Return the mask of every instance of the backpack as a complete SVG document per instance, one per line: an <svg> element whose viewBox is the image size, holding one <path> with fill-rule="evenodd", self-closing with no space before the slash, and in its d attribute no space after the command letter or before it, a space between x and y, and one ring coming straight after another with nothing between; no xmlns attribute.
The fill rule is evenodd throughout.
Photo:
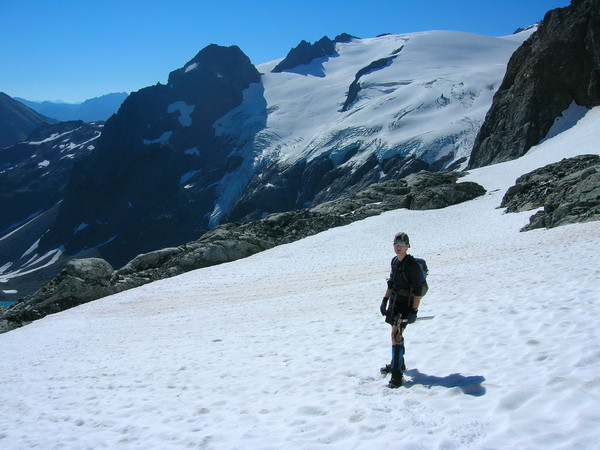
<svg viewBox="0 0 600 450"><path fill-rule="evenodd" d="M413 257L413 258L418 264L421 270L421 281L423 285L422 296L426 294L428 290L428 285L426 279L428 275L428 268L427 264L425 260L421 258ZM392 263L396 269L396 270L401 267L405 266L400 264L399 265L397 257L394 257ZM404 271L402 269L402 274L407 281L409 281Z"/></svg>

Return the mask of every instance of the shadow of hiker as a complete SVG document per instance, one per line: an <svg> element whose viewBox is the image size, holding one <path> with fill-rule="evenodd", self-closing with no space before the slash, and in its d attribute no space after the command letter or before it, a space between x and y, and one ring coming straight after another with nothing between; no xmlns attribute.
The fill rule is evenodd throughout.
<svg viewBox="0 0 600 450"><path fill-rule="evenodd" d="M475 396L484 396L487 390L481 385L486 379L482 376L468 376L466 377L458 373L449 375L445 377L440 377L424 374L415 369L411 369L404 373L412 378L406 380L403 384L406 388L419 384L429 388L433 386L440 386L448 388L453 388L457 387L461 389L464 394Z"/></svg>

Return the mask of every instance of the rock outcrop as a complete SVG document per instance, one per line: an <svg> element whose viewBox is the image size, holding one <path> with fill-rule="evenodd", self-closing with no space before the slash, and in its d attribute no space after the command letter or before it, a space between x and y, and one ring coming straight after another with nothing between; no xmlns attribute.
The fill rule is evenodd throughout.
<svg viewBox="0 0 600 450"><path fill-rule="evenodd" d="M522 231L545 227L550 228L571 223L595 220L600 220L600 157L596 155L582 155L543 167L518 178L515 185L508 190L503 199L501 207L507 208L507 212L521 212L544 207L530 218L530 222Z"/></svg>
<svg viewBox="0 0 600 450"><path fill-rule="evenodd" d="M52 280L41 288L35 295L35 301L30 300L18 303L0 313L0 331L6 331L20 325L25 324L53 313L59 312L64 310L116 292L116 287L110 282L113 271L112 266L102 259L96 258L73 260L67 263L62 271Z"/></svg>
<svg viewBox="0 0 600 450"><path fill-rule="evenodd" d="M0 314L0 333L21 326L46 315L153 281L170 277L192 270L239 259L279 245L295 241L331 228L348 224L390 210L401 208L420 210L440 208L472 199L484 194L485 190L478 184L470 182L456 183L462 174L451 172L421 172L402 179L373 185L353 196L324 203L309 209L272 214L259 221L241 224L231 223L222 225L206 233L198 240L176 247L168 248L139 255L119 270L113 271L111 266L101 259L93 258L70 261L56 278L43 286L37 293L22 300Z"/></svg>
<svg viewBox="0 0 600 450"><path fill-rule="evenodd" d="M336 36L333 42L329 37L325 36L313 44L303 40L294 48L289 51L287 56L274 67L272 73L279 73L290 70L296 67L304 64L308 64L315 59L327 57L336 55L335 43L347 43L359 38L345 33Z"/></svg>
<svg viewBox="0 0 600 450"><path fill-rule="evenodd" d="M538 29L511 57L504 80L494 97L493 103L476 138L469 162L469 168L475 168L520 157L545 137L555 120L572 102L589 108L600 105L600 0L573 0L570 6L549 11L544 18Z"/></svg>
<svg viewBox="0 0 600 450"><path fill-rule="evenodd" d="M361 88L360 79L363 75L383 68L392 63L401 49L398 49L394 54L388 57L382 58L374 61L357 72L353 81L349 87L347 97L342 108L342 111L347 111L356 99Z"/></svg>

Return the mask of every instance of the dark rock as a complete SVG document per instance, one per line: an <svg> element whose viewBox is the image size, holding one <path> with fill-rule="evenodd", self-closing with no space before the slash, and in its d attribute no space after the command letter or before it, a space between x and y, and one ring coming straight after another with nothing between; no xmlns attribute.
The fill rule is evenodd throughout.
<svg viewBox="0 0 600 450"><path fill-rule="evenodd" d="M345 165L346 162L360 151L360 145L353 145L346 148L337 150L336 162L331 155L324 155L309 162L302 160L293 165L273 164L255 175L248 184L243 194L222 218L221 222L246 222L259 220L267 214L311 207L342 197L354 195L374 183L400 179L410 174L429 169L430 165L425 161L412 157L395 156L380 162L374 153L358 165Z"/></svg>
<svg viewBox="0 0 600 450"><path fill-rule="evenodd" d="M390 65L397 56L400 50L397 50L394 55L374 61L358 71L355 76L355 78L349 87L347 97L342 108L343 112L347 111L355 101L361 88L360 82L360 78L365 75L374 71L382 69Z"/></svg>
<svg viewBox="0 0 600 450"><path fill-rule="evenodd" d="M406 179L408 186L413 194L409 208L413 210L426 210L443 208L447 206L464 202L485 194L485 189L477 183L469 182L457 183L458 175L456 172L443 172L439 173L423 172L409 175Z"/></svg>
<svg viewBox="0 0 600 450"><path fill-rule="evenodd" d="M58 257L59 246L40 252L36 243L57 218L61 202L64 198L68 182L77 163L87 157L92 153L102 131L103 123L84 123L79 121L54 124L43 124L30 133L29 140L0 150L0 166L5 168L0 175L0 267L7 269L4 273L27 272L22 276L9 276L3 285L3 289L17 291L20 297L31 295L40 288L42 284L55 277L67 261L66 257ZM87 225L78 221L69 232L75 235ZM77 257L97 256L91 248L82 253Z"/></svg>
<svg viewBox="0 0 600 450"><path fill-rule="evenodd" d="M494 97L493 103L476 138L469 163L469 168L479 167L520 157L547 135L554 121L572 102L589 108L600 105L600 13L600 0L573 0L569 7L549 11L536 32L511 56L503 82Z"/></svg>
<svg viewBox="0 0 600 450"><path fill-rule="evenodd" d="M545 227L550 228L571 223L595 220L600 220L600 155L583 155L573 158L565 159L560 162L543 167L518 178L515 185L506 192L501 204L509 212L521 212L543 207L543 209L530 218L530 222L522 231Z"/></svg>
<svg viewBox="0 0 600 450"><path fill-rule="evenodd" d="M335 42L330 40L327 36L325 36L312 45L306 41L302 40L298 46L290 50L286 58L276 65L272 72L274 73L278 73L292 69L300 65L308 64L315 59L325 57L331 56L336 54L335 47Z"/></svg>
<svg viewBox="0 0 600 450"><path fill-rule="evenodd" d="M340 33L342 34L336 36L334 40L335 43L348 43L350 42L354 39L359 39L358 37L350 35L346 33Z"/></svg>
<svg viewBox="0 0 600 450"><path fill-rule="evenodd" d="M182 251L177 248L166 248L144 254L139 255L118 271L118 275L128 275L144 271L150 268L159 267L166 261L178 254Z"/></svg>
<svg viewBox="0 0 600 450"><path fill-rule="evenodd" d="M413 156L396 155L381 162L381 167L382 171L385 175L385 179L401 179L411 174L430 169L430 165L426 162Z"/></svg>
<svg viewBox="0 0 600 450"><path fill-rule="evenodd" d="M31 132L29 140L0 150L0 166L8 169L0 174L0 230L5 230L38 212L47 210L63 199L65 190L75 164L90 154L102 131L103 123L86 124L80 121L43 124ZM3 265L7 261L0 261Z"/></svg>
<svg viewBox="0 0 600 450"><path fill-rule="evenodd" d="M121 269L113 272L109 264L101 260L89 259L70 262L55 279L43 286L38 292L6 310L0 312L0 332L7 331L49 314L127 289L196 269L235 260L339 226L399 208L424 209L441 208L483 195L485 191L481 186L470 182L456 183L464 173L445 172L437 173L421 172L400 180L393 180L372 185L355 195L323 203L313 208L271 214L261 220L244 224L230 223L222 225L206 233L198 240L173 248L168 248L139 255Z"/></svg>

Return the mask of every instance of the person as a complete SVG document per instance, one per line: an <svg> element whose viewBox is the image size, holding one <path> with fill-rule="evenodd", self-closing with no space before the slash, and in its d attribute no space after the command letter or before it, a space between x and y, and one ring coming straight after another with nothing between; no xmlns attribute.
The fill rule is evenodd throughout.
<svg viewBox="0 0 600 450"><path fill-rule="evenodd" d="M423 293L423 285L421 268L412 256L407 253L410 246L410 241L407 233L401 232L395 235L393 245L396 256L392 259L390 277L387 283L387 288L380 307L381 314L386 317L385 321L392 326L391 332L392 354L391 363L381 368L381 373L385 375L391 372L391 379L388 385L389 388L399 388L403 382L403 371L405 370L404 357L405 350L403 333L407 325L415 322Z"/></svg>

